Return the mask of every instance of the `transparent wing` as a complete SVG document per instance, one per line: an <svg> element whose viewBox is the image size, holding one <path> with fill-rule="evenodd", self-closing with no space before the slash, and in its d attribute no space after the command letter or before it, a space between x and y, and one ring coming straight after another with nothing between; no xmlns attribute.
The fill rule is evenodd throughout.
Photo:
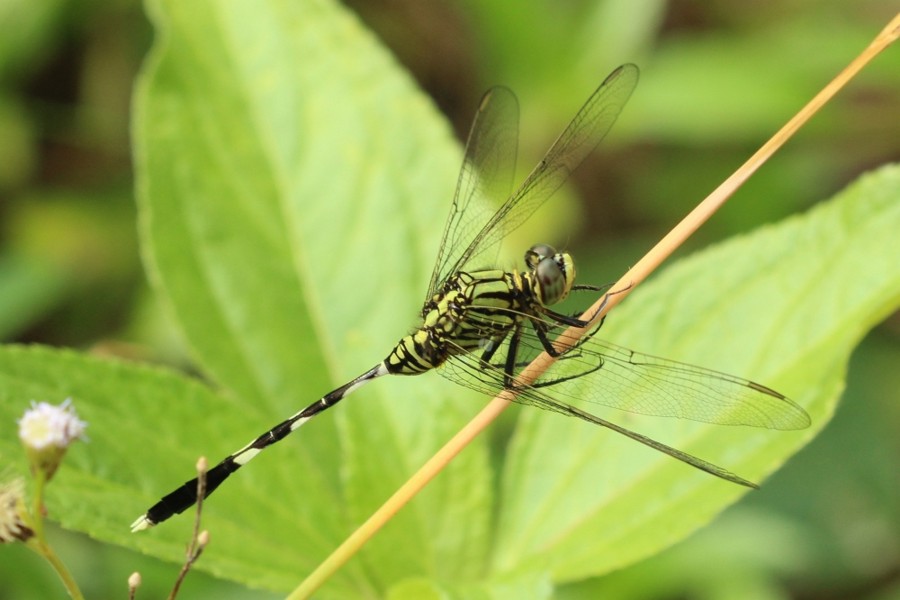
<svg viewBox="0 0 900 600"><path fill-rule="evenodd" d="M613 71L593 93L539 163L518 189L484 224L480 230L468 232L459 237L460 241L472 239L461 251L454 251L455 260L446 260L441 266L438 281L449 274L464 269L467 264L477 262L478 267L487 266L496 251L499 242L531 216L563 183L574 169L578 167L608 133L637 84L639 72L634 64L626 64ZM480 222L473 219L470 223Z"/></svg>
<svg viewBox="0 0 900 600"><path fill-rule="evenodd" d="M583 407L585 402L634 413L664 417L674 417L722 425L743 425L781 430L803 429L810 424L809 416L803 409L780 393L757 383L727 374L634 351L589 336L558 360L531 386L525 387L517 397L519 403L572 415L571 401ZM437 370L449 379L487 394L495 394L505 386L502 367L510 342L506 340L489 365L482 364L478 355L457 355ZM522 331L516 360L520 368L544 349L537 338L530 329Z"/></svg>
<svg viewBox="0 0 900 600"><path fill-rule="evenodd" d="M574 417L611 430L703 471L733 483L755 488L756 484L719 466L602 418L566 402L582 400L609 407L651 415L680 417L718 424L747 425L779 429L800 429L809 425L809 418L805 411L790 400L773 390L747 380L702 368L627 350L589 337L556 361L534 385L517 387L516 402ZM492 396L503 389L506 379L502 368L484 364L476 355L456 355L437 370L448 379ZM525 354L539 352L540 342L523 332L520 342Z"/></svg>
<svg viewBox="0 0 900 600"><path fill-rule="evenodd" d="M495 87L484 94L470 131L450 213L447 220L425 301L429 301L441 284L453 271L452 266L459 262L460 256L470 245L473 237L491 219L497 203L510 197L512 190L518 143L518 127L519 111L518 102L513 92L506 87Z"/></svg>

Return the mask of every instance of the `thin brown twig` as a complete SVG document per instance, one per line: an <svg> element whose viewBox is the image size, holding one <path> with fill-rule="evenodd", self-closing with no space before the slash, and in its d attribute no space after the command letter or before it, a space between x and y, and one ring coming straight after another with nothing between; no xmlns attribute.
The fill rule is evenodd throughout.
<svg viewBox="0 0 900 600"><path fill-rule="evenodd" d="M186 550L186 559L180 570L167 600L174 600L188 572L194 563L198 560L209 540L209 533L205 530L201 532L200 527L203 501L205 496L206 478L208 467L208 462L206 458L201 456L197 462L197 497L195 517L191 539Z"/></svg>

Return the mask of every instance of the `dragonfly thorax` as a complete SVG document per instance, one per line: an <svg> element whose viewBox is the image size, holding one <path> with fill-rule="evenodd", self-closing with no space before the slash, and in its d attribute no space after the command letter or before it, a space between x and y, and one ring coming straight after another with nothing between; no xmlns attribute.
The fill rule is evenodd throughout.
<svg viewBox="0 0 900 600"><path fill-rule="evenodd" d="M420 327L400 340L385 361L387 371L396 374L418 374L442 365L451 356L476 352L485 352L497 347L522 320L541 311L540 307L555 304L566 297L574 285L575 269L571 256L566 253L559 253L550 245L538 244L531 247L525 254L526 271L522 273L497 269L458 272L448 278L424 306Z"/></svg>
<svg viewBox="0 0 900 600"><path fill-rule="evenodd" d="M544 306L550 306L565 299L571 290L575 279L575 267L572 257L567 253L558 253L553 247L546 244L534 244L525 254L525 262L529 270L525 275L530 281L532 290L537 300Z"/></svg>
<svg viewBox="0 0 900 600"><path fill-rule="evenodd" d="M448 278L423 308L422 323L419 328L400 340L384 362L388 372L396 374L418 374L439 366L452 356L474 352L482 352L488 347L500 343L524 316L535 312L533 306L539 303L532 289L533 274L503 271L497 268L470 272L460 271Z"/></svg>

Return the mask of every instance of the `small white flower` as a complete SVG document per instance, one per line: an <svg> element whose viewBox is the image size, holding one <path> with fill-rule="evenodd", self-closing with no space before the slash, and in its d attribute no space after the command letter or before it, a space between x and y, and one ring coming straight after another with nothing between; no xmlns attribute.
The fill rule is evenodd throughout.
<svg viewBox="0 0 900 600"><path fill-rule="evenodd" d="M55 406L45 402L32 402L32 408L26 411L23 417L18 420L19 428L19 437L26 446L35 450L42 450L52 446L59 448L65 448L75 439L82 438L87 424L78 418L70 399L66 399L61 405Z"/></svg>
<svg viewBox="0 0 900 600"><path fill-rule="evenodd" d="M9 543L15 541L24 541L34 534L24 523L21 516L24 508L23 492L24 488L23 481L17 478L7 483L0 485L0 543Z"/></svg>
<svg viewBox="0 0 900 600"><path fill-rule="evenodd" d="M32 402L32 406L19 421L19 436L26 450L33 474L41 474L48 481L53 477L68 447L73 440L84 437L86 423L78 419L71 402L69 398L57 407L45 402Z"/></svg>

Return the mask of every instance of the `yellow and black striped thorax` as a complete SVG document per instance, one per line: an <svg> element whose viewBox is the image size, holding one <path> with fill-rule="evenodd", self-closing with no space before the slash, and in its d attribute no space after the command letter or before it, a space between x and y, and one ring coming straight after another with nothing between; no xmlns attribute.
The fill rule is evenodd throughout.
<svg viewBox="0 0 900 600"><path fill-rule="evenodd" d="M529 287L527 278L518 273L499 270L488 270L469 273L462 271L447 279L442 287L423 308L422 325L415 331L400 340L385 362L390 372L396 374L416 374L438 367L451 355L482 349L487 342L505 337L528 306Z"/></svg>
<svg viewBox="0 0 900 600"><path fill-rule="evenodd" d="M535 315L544 307L566 298L574 282L574 266L569 254L558 254L551 246L535 245L526 254L527 272L505 271L499 269L457 273L446 280L442 286L423 307L421 326L398 342L384 363L390 373L413 375L438 367L453 355L483 350L491 344L499 344L512 330L517 323L529 315Z"/></svg>

